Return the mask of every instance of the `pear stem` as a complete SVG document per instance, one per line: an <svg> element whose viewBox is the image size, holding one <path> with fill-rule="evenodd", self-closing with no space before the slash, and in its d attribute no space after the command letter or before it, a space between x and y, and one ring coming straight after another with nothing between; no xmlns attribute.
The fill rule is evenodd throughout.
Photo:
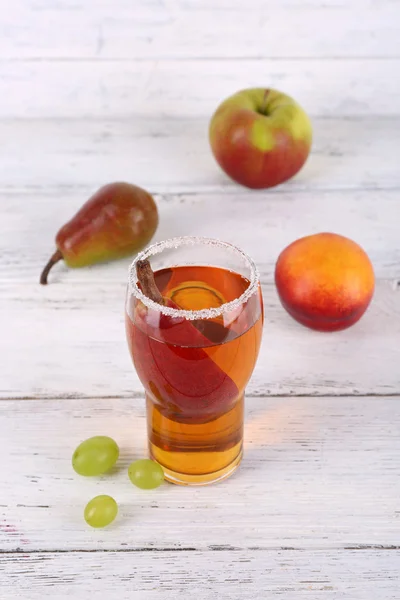
<svg viewBox="0 0 400 600"><path fill-rule="evenodd" d="M58 249L51 257L46 265L43 270L40 277L40 284L45 285L48 283L47 280L48 275L53 265L63 259L63 255L62 254Z"/></svg>
<svg viewBox="0 0 400 600"><path fill-rule="evenodd" d="M145 259L146 260L139 260L136 265L136 269L137 277L142 289L144 295L150 299L158 304L164 305L163 297L158 288L155 282L154 275L149 260Z"/></svg>

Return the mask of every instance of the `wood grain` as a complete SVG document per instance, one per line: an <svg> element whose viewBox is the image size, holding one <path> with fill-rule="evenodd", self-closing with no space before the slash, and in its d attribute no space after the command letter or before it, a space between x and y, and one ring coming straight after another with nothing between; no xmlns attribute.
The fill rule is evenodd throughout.
<svg viewBox="0 0 400 600"><path fill-rule="evenodd" d="M1 64L0 91L2 98L0 105L0 119L9 118L78 118L127 119L125 126L129 128L129 119L141 117L183 118L209 117L224 98L245 87L275 87L293 96L312 117L321 116L330 117L399 116L400 88L397 77L392 74L400 71L400 58L387 60L374 59L316 60L283 59L277 62L266 59L250 59L240 61L240 69L235 60L205 59L182 62L177 60L143 60L94 62L82 59L77 61L47 61L21 62L5 61Z"/></svg>
<svg viewBox="0 0 400 600"><path fill-rule="evenodd" d="M184 234L208 235L235 243L251 254L259 267L263 286L266 319L261 354L248 389L249 395L292 394L400 394L400 378L398 368L400 357L400 260L397 225L398 192L394 191L336 192L329 192L317 195L270 191L266 194L178 195L158 197L161 225L154 240ZM70 191L54 195L37 193L2 195L4 233L0 240L1 329L0 350L3 357L0 397L101 396L132 396L142 393L142 387L132 366L126 344L123 317L129 259L87 269L68 270L61 264L53 269L47 288L38 284L39 273L53 249L55 231L77 210L83 200L80 193ZM297 237L328 229L347 235L361 243L372 259L378 282L374 299L369 311L357 325L346 331L330 335L313 332L295 323L281 307L273 283L274 265L280 251Z"/></svg>
<svg viewBox="0 0 400 600"><path fill-rule="evenodd" d="M399 31L398 4L391 0L375 2L356 0L350 2L311 0L306 2L299 0L247 0L197 1L117 0L104 0L100 3L93 0L57 1L43 0L39 3L32 0L13 2L13 9L5 12L2 19L4 31L0 39L0 53L2 57L16 60L89 58L93 60L149 58L159 59L178 58L182 60L207 57L241 58L258 56L280 59L284 57L339 57L343 58L371 56L377 57L400 56L398 41Z"/></svg>
<svg viewBox="0 0 400 600"><path fill-rule="evenodd" d="M0 350L3 357L0 397L78 397L119 396L130 398L142 393L142 386L131 363L125 338L124 317L125 283L98 283L98 274L85 284L67 281L69 274L64 272L57 283L51 283L45 290L36 283L28 285L19 284L3 285L1 289L1 329ZM324 334L306 329L291 319L279 304L274 286L263 285L265 312L266 316L262 346L257 364L247 390L248 395L265 395L288 394L293 395L356 394L400 394L400 378L398 368L400 357L400 299L398 286L383 281L378 284L373 304L360 322L348 330L332 334ZM101 277L107 279L106 270Z"/></svg>
<svg viewBox="0 0 400 600"><path fill-rule="evenodd" d="M397 221L399 192L395 190L339 190L311 192L301 192L282 185L281 189L252 192L236 186L228 193L184 193L155 195L160 221L152 243L171 237L186 235L208 236L222 239L237 245L250 254L257 264L264 284L272 284L275 263L281 250L298 237L328 230L350 237L359 243L371 257L377 279L400 279L400 252ZM55 248L55 235L59 228L74 215L85 201L97 190L97 186L74 189L14 190L0 192L3 231L0 240L0 281L5 284L20 283L29 286L34 297L51 299L55 286L62 286L58 293L74 294L74 283L87 284L89 295L91 285L95 283L106 288L127 283L127 269L133 257L89 268L67 270L62 264L56 266L50 277L51 284L46 288L36 286L42 267ZM93 298L100 292L97 287L93 292ZM3 293L4 301L9 297Z"/></svg>
<svg viewBox="0 0 400 600"><path fill-rule="evenodd" d="M387 549L317 550L301 551L280 549L268 551L262 550L238 551L222 550L203 552L196 551L128 553L123 552L10 554L0 556L0 573L2 573L3 589L21 600L40 600L47 598L62 600L72 597L102 599L118 595L118 600L175 600L179 594L184 597L195 590L197 597L203 600L242 600L250 597L255 600L275 599L296 600L306 599L349 598L353 600L364 600L372 595L375 600L398 600L400 554L399 550Z"/></svg>
<svg viewBox="0 0 400 600"><path fill-rule="evenodd" d="M37 192L36 196L27 195L24 211L41 195L49 196L49 210L64 210L60 203L70 202L63 193L71 189L81 194L79 198L81 202L101 185L114 180L127 180L159 193L228 193L234 196L244 192L250 202L288 192L311 192L317 205L321 190L374 190L381 222L389 221L381 195L381 189L400 189L400 172L398 166L398 141L400 137L400 119L372 118L346 120L337 116L332 119L313 118L314 138L312 152L305 166L295 178L272 190L261 190L250 194L248 189L236 184L225 176L214 160L208 142L208 118L144 118L133 114L128 120L111 120L0 120L0 137L2 141L0 152L0 190L3 194L2 203L7 202L7 195L13 191ZM349 217L343 213L343 227Z"/></svg>
<svg viewBox="0 0 400 600"><path fill-rule="evenodd" d="M275 549L291 547L298 549L341 549L368 546L399 546L399 495L398 458L400 450L400 398L286 398L248 398L245 431L245 457L239 471L229 481L203 488L183 488L167 484L157 490L141 491L131 485L126 470L131 461L145 454L144 401L116 399L0 401L0 431L14 433L0 436L0 449L7 476L3 478L0 506L0 551L16 552L48 551L185 549L205 550L231 548L249 552L253 549ZM120 446L121 454L116 470L109 476L84 479L73 472L71 464L72 452L81 440L96 434L113 436ZM110 493L120 505L119 516L112 526L101 531L90 529L83 520L83 509L88 500L99 493Z"/></svg>

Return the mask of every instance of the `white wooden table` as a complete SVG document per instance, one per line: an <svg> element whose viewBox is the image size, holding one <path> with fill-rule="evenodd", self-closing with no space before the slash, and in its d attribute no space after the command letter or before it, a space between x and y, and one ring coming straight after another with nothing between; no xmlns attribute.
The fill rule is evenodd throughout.
<svg viewBox="0 0 400 600"><path fill-rule="evenodd" d="M2 3L0 45L0 284L1 288L0 447L0 599L100 599L169 600L187 598L232 600L301 599L399 600L400 594L400 4L399 0L268 0L17 0ZM100 185L122 178L147 188L157 198L161 220L155 240L182 234L208 235L236 243L253 256L261 270L266 318L262 352L247 393L245 458L236 476L219 485L192 489L166 485L152 492L140 492L126 479L127 464L145 453L144 403L141 386L132 368L125 341L123 310L128 261L71 272L57 264L46 287L38 286L39 271L53 250L55 232ZM207 143L208 119L222 97L253 84L276 87L296 97L312 117L316 137L311 158L296 179L271 191L252 192L229 181L216 166ZM365 317L354 328L335 334L316 333L299 326L281 309L273 284L273 266L281 249L299 236L326 230L336 231L357 240L369 253L378 278L375 298ZM77 478L70 467L71 454L78 441L97 433L112 435L122 447L121 469L98 481ZM89 530L82 518L84 504L97 493L111 493L120 504L120 516L108 530Z"/></svg>

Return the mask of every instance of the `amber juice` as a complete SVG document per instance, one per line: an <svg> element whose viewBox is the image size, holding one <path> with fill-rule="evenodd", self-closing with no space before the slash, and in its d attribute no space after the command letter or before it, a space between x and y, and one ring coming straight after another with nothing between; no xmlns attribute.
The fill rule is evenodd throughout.
<svg viewBox="0 0 400 600"><path fill-rule="evenodd" d="M127 315L127 336L131 354L137 371L146 391L148 436L150 455L163 466L167 479L180 484L204 484L225 478L233 472L241 460L242 451L244 408L244 390L254 368L260 346L263 320L261 293L259 287L255 293L227 317L223 314L215 318L190 321L152 314L138 299L133 299ZM163 296L181 309L193 311L219 307L240 297L249 286L249 281L240 274L219 267L199 266L181 266L155 271L155 281Z"/></svg>

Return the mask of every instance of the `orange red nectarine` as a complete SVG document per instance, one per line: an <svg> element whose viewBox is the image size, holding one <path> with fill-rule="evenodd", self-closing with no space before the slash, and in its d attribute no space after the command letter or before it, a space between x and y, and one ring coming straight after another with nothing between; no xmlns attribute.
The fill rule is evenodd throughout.
<svg viewBox="0 0 400 600"><path fill-rule="evenodd" d="M278 258L275 269L275 281L279 297L283 306L293 318L305 326L322 331L335 331L347 328L357 322L367 309L373 296L375 280L372 264L364 250L355 242L343 236L333 233L320 233L298 239L283 250Z"/></svg>

